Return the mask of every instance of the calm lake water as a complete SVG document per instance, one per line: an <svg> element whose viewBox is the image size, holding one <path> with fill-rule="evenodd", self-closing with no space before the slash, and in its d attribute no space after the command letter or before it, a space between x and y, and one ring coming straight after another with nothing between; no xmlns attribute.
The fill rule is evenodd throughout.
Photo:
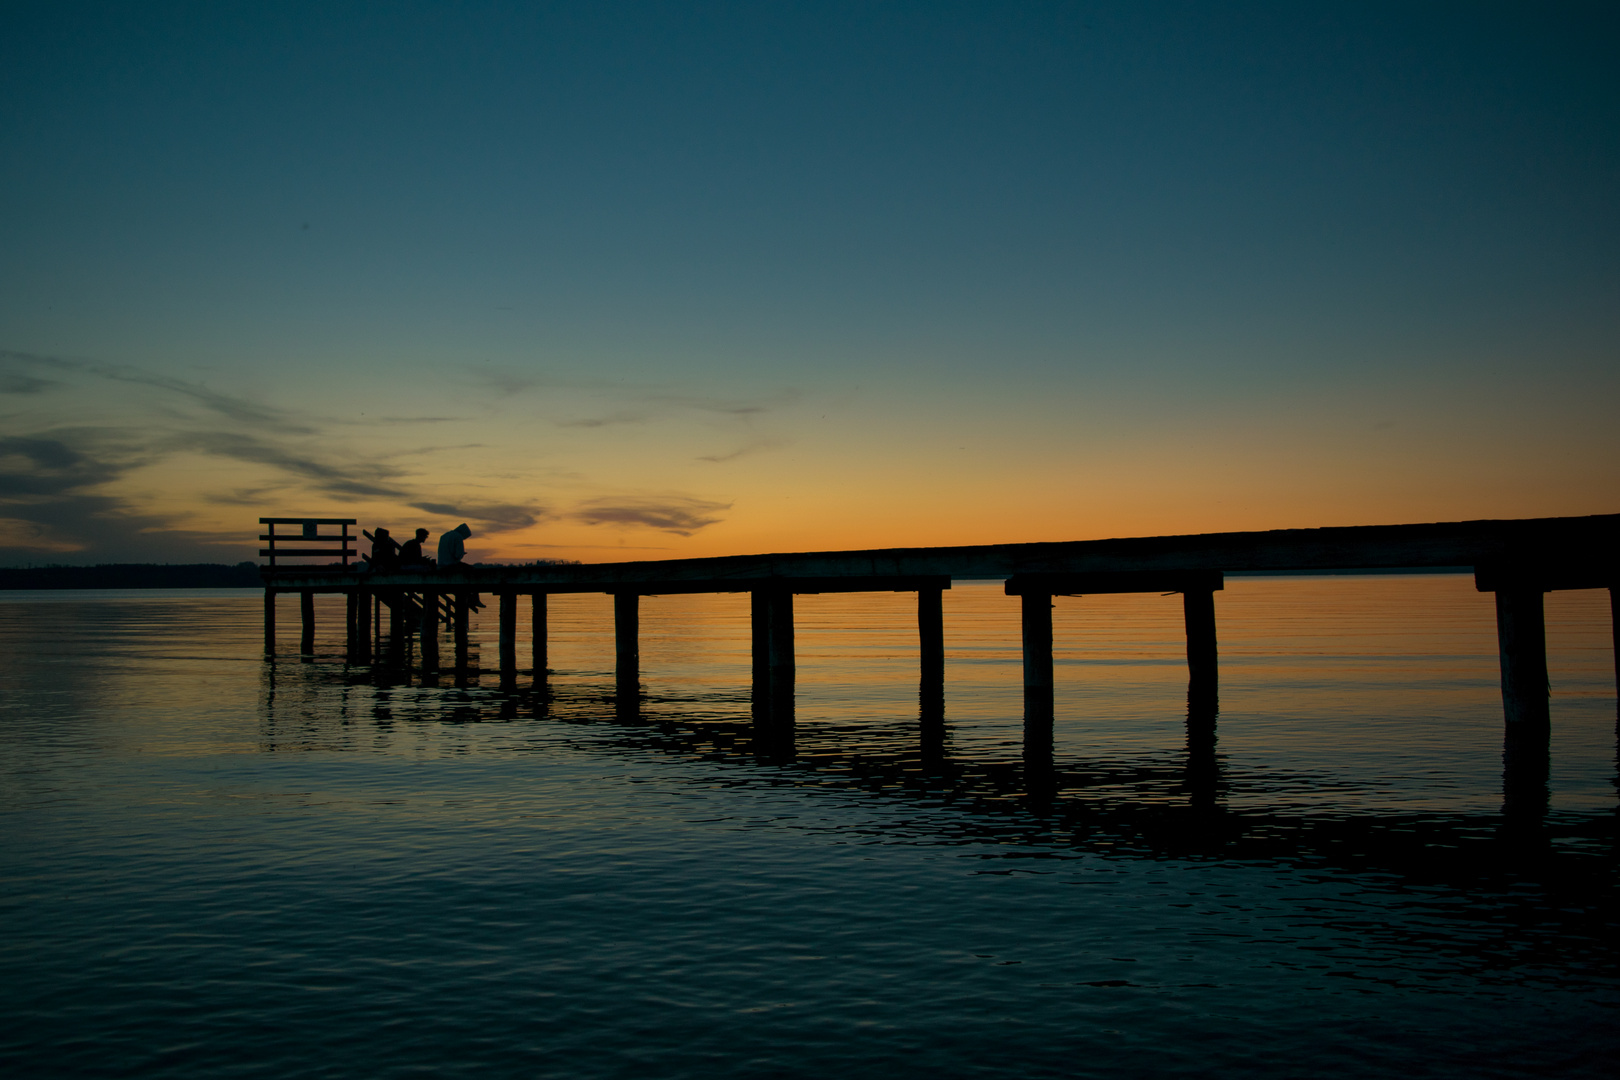
<svg viewBox="0 0 1620 1080"><path fill-rule="evenodd" d="M918 719L914 598L907 593L799 597L797 722L790 755L763 754L751 735L747 595L649 598L642 602L642 702L630 715L614 708L611 599L553 596L550 690L536 691L528 672L506 693L490 673L426 687L407 673L344 666L339 602L322 598L317 657L296 658L296 603L283 600L283 657L260 660L258 592L0 593L0 1063L8 1076L1042 1077L1077 1076L1612 1076L1620 1039L1620 909L1616 905L1616 704L1607 594L1562 592L1547 598L1553 727L1551 800L1543 818L1504 825L1493 607L1466 576L1231 579L1217 596L1223 683L1216 745L1189 751L1179 597L1129 596L1057 600L1056 792L1024 782L1017 603L994 584L962 583L946 594L946 728L923 738ZM494 663L492 612L474 625L475 651Z"/></svg>

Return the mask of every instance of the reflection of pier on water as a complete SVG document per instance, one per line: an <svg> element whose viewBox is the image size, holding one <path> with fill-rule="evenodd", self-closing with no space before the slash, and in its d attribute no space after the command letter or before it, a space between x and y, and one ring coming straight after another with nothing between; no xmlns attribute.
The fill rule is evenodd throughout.
<svg viewBox="0 0 1620 1080"><path fill-rule="evenodd" d="M1127 761L1080 754L1054 755L1051 733L1007 751L958 752L938 695L925 685L913 716L845 722L796 723L792 715L764 708L757 691L672 694L638 682L632 689L603 671L597 679L513 681L473 667L452 679L423 679L419 670L322 662L266 667L265 749L273 751L331 747L334 740L426 722L477 725L543 722L574 726L593 752L639 756L653 753L740 770L734 782L841 791L907 809L904 834L878 840L948 845L993 842L995 858L1039 859L1083 856L1214 859L1278 863L1337 872L1394 874L1407 883L1496 892L1528 879L1555 892L1609 891L1617 834L1613 817L1546 821L1546 802L1505 806L1507 814L1380 810L1324 811L1320 794L1337 786L1325 774L1234 768L1217 747L1218 700L1201 686L1188 696L1183 744ZM335 693L351 704L306 708Z"/></svg>

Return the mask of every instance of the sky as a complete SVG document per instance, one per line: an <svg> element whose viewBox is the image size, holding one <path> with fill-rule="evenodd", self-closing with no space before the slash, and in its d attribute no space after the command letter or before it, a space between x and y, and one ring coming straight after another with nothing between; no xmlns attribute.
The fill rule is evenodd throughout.
<svg viewBox="0 0 1620 1080"><path fill-rule="evenodd" d="M0 30L0 565L252 559L259 516L349 516L396 533L471 524L471 560L609 560L1620 512L1620 8L1604 3L881 2L817 3L3 2Z"/></svg>

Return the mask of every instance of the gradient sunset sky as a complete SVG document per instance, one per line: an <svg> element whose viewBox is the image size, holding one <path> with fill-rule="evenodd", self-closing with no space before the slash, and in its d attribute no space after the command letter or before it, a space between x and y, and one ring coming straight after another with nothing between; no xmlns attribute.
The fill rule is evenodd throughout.
<svg viewBox="0 0 1620 1080"><path fill-rule="evenodd" d="M345 3L49 3L0 6L0 564L250 559L259 515L348 516L401 531L472 524L471 559L610 559L1620 512L1620 7L1610 3Z"/></svg>

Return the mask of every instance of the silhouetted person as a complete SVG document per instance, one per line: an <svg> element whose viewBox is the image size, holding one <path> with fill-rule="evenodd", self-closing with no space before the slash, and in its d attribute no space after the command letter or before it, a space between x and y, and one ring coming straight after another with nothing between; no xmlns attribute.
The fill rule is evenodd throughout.
<svg viewBox="0 0 1620 1080"><path fill-rule="evenodd" d="M465 522L440 535L437 551L437 565L442 568L461 565L465 555L465 540L471 536L470 528Z"/></svg>
<svg viewBox="0 0 1620 1080"><path fill-rule="evenodd" d="M388 572L398 569L400 561L400 547L392 538L386 528L379 527L372 533L372 547L369 560L372 570L379 572Z"/></svg>
<svg viewBox="0 0 1620 1080"><path fill-rule="evenodd" d="M424 555L423 546L430 534L426 528L417 528L414 539L405 542L400 548L400 560L404 566L430 566L434 563Z"/></svg>

